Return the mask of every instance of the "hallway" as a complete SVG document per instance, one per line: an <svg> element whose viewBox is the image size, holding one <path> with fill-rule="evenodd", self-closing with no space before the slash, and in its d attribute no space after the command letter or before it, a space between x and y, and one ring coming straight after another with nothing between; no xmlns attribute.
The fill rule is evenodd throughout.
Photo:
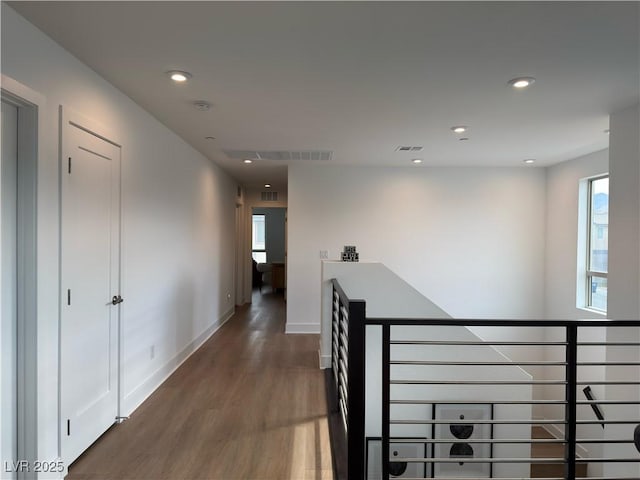
<svg viewBox="0 0 640 480"><path fill-rule="evenodd" d="M328 436L323 373L318 367L318 335L284 335L285 305L281 295L253 293L253 304L238 308L235 315L196 352L148 399L135 411L129 420L110 429L71 466L67 480L179 479L273 480L323 480L332 478L330 449Z"/></svg>

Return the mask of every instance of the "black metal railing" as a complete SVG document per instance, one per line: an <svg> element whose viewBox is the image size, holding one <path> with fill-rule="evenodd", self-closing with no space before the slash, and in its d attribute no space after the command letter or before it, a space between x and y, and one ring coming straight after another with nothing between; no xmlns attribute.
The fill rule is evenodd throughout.
<svg viewBox="0 0 640 480"><path fill-rule="evenodd" d="M365 455L364 442L365 433L364 416L365 394L365 366L363 357L365 337L365 302L361 300L350 300L342 290L339 284L335 281L333 293L332 320L332 370L336 396L336 403L344 426L346 437L346 456L348 463L345 469L349 478L357 478L362 475Z"/></svg>
<svg viewBox="0 0 640 480"><path fill-rule="evenodd" d="M589 478L605 480L640 478L640 452L634 447L634 430L640 423L640 343L636 334L640 321L548 320L536 321L366 318L365 301L349 299L335 279L333 285L332 376L347 443L346 468L348 479L500 478L504 479L543 478L550 480ZM375 399L365 398L365 345L367 328L379 330L375 361L369 356L367 368L379 369L381 390ZM514 330L523 329L521 335L498 341L483 341L468 330L480 330L486 327L507 327ZM374 437L365 432L366 406L378 401L381 408L380 436ZM629 339L602 340L605 332L628 327L634 336ZM548 332L530 341L525 340L533 327ZM591 399L580 396L583 390L590 391ZM595 399L592 388L598 390L600 400ZM595 405L602 418L590 411Z"/></svg>

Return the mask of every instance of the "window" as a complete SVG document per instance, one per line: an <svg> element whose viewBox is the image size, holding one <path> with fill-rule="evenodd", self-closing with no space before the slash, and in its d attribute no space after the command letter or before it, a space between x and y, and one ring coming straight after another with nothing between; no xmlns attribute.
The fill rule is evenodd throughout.
<svg viewBox="0 0 640 480"><path fill-rule="evenodd" d="M586 307L602 311L607 311L607 283L608 259L609 176L603 176L588 180L587 233L586 278Z"/></svg>
<svg viewBox="0 0 640 480"><path fill-rule="evenodd" d="M252 258L258 263L266 263L267 259L266 257L265 240L265 214L254 214L252 217Z"/></svg>

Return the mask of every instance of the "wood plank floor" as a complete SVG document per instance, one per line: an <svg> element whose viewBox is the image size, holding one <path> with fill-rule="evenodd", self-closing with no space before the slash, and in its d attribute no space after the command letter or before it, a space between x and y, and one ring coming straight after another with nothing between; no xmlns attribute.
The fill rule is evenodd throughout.
<svg viewBox="0 0 640 480"><path fill-rule="evenodd" d="M323 373L318 367L318 335L284 335L285 306L282 296L265 292L264 296L256 293L252 305L240 308L236 315L183 364L127 421L110 429L71 466L67 480L183 479L264 480L323 480L332 478Z"/></svg>

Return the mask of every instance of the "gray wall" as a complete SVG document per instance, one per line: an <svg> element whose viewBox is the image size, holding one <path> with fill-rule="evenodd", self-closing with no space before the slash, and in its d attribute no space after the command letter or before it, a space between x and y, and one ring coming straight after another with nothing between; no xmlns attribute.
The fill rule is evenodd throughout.
<svg viewBox="0 0 640 480"><path fill-rule="evenodd" d="M285 224L286 208L253 208L253 214L262 214L266 215L266 222L265 226L267 262L271 263L276 262L285 262Z"/></svg>

